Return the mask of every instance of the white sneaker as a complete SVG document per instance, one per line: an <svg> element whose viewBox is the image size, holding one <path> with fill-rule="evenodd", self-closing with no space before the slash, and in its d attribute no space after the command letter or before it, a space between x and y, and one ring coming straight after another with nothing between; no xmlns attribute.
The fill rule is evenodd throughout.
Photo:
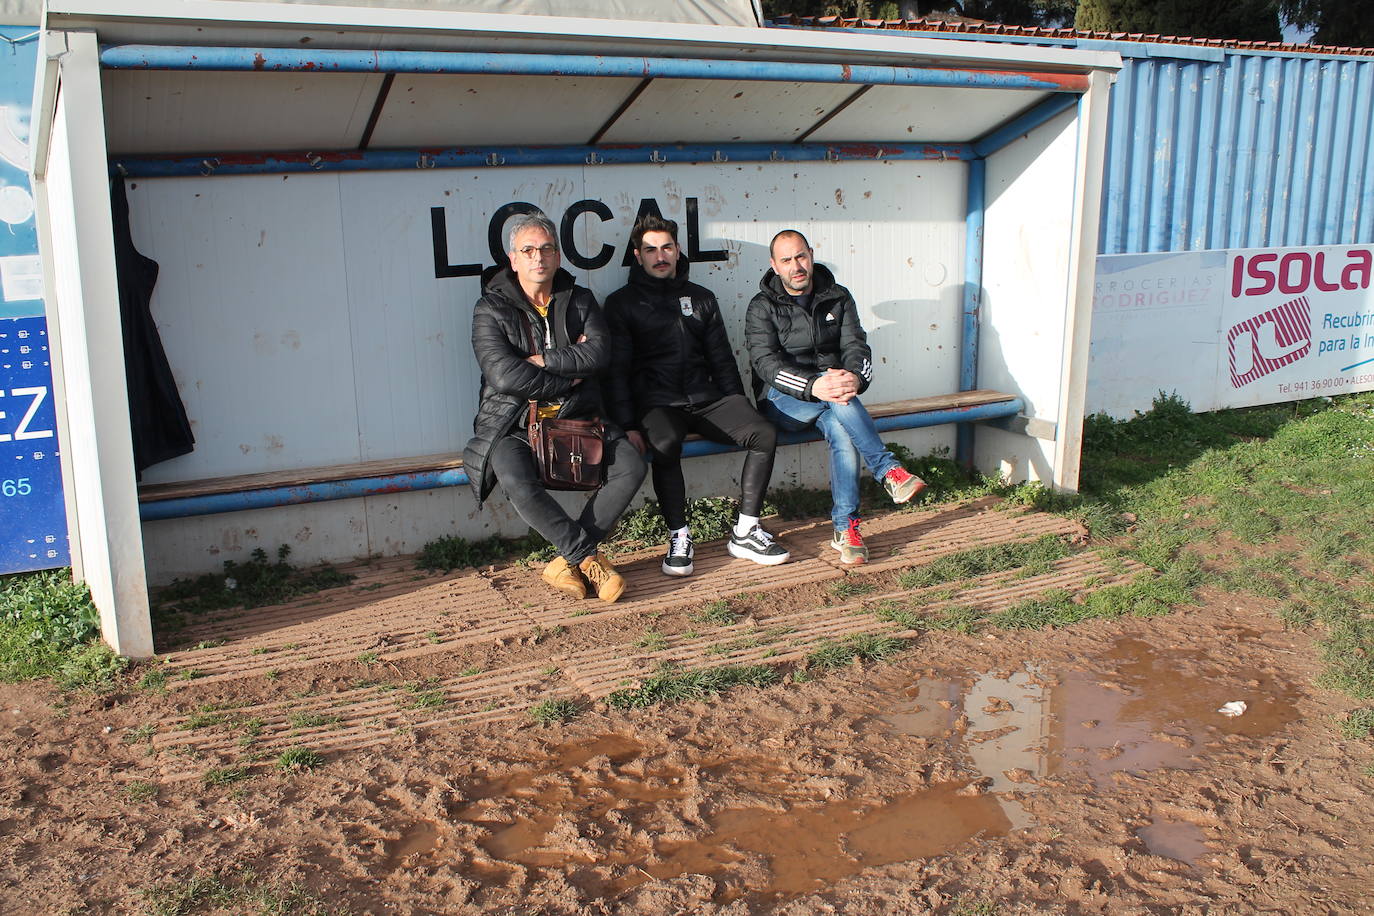
<svg viewBox="0 0 1374 916"><path fill-rule="evenodd" d="M691 575L694 570L694 550L691 538L687 535L674 534L670 536L667 552L661 567L662 573L669 576L682 577Z"/></svg>
<svg viewBox="0 0 1374 916"><path fill-rule="evenodd" d="M774 540L773 536L756 524L742 537L732 533L728 546L728 551L732 556L751 560L762 565L777 565L789 560L790 553Z"/></svg>

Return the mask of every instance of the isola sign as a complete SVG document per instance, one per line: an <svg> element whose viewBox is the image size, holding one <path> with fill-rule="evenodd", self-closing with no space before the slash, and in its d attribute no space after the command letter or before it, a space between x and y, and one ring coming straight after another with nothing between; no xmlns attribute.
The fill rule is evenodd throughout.
<svg viewBox="0 0 1374 916"><path fill-rule="evenodd" d="M597 217L602 223L616 220L615 215L608 205L599 199L582 199L570 205L557 221L563 257L575 268L593 270L609 265L615 257L615 247L605 242L596 253L584 253L578 247L575 229L578 219L584 216ZM447 207L437 206L430 209L435 277L439 279L457 277L480 276L484 268L482 263L450 263L448 249ZM489 218L487 233L488 252L494 264L504 264L507 257L502 233L507 220L518 214L545 214L540 207L525 201L511 201L497 208ZM722 249L703 250L700 245L699 212L698 197L688 197L684 199L685 211L686 254L692 262L726 261L729 253ZM657 200L651 197L642 199L633 222L647 214L662 216ZM619 266L628 267L633 261L628 239Z"/></svg>

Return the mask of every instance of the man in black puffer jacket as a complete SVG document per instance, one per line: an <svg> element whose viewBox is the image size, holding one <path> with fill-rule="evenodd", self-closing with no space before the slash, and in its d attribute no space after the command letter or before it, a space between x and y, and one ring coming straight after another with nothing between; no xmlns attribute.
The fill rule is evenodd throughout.
<svg viewBox="0 0 1374 916"><path fill-rule="evenodd" d="M606 423L605 484L592 494L578 520L573 520L541 484L525 428L530 400L536 401L540 417L596 419L605 417L598 377L610 367L611 343L605 321L591 291L576 285L571 275L561 269L554 225L542 216L522 216L515 221L509 237L509 265L490 272L472 318L472 343L483 377L473 436L464 452L464 466L480 506L498 481L520 517L556 547L560 554L544 569L543 578L554 587L581 599L590 585L601 599L614 602L622 595L626 583L597 547L618 521L646 474L642 458L620 429Z"/></svg>
<svg viewBox="0 0 1374 916"><path fill-rule="evenodd" d="M872 374L871 352L852 297L823 265L814 264L812 250L802 233L784 229L770 242L770 268L746 312L746 336L760 411L783 429L797 431L816 424L829 444L834 535L831 544L845 564L865 563L868 555L859 532L859 456L898 504L908 501L925 487L924 482L907 472L882 442L872 418L857 397L868 388Z"/></svg>
<svg viewBox="0 0 1374 916"><path fill-rule="evenodd" d="M710 291L688 280L689 264L676 245L677 222L647 214L632 229L631 244L636 261L630 268L629 283L606 298L607 317L615 347L612 372L608 382L611 417L624 427L637 448L652 450L654 488L670 534L667 553L660 569L668 576L687 576L694 571L694 551L686 516L686 487L680 460L683 440L692 431L714 441L742 446L748 450L741 475L740 514L727 548L732 555L772 566L787 561L789 554L758 522L774 459L776 428L755 411L745 394L716 299Z"/></svg>

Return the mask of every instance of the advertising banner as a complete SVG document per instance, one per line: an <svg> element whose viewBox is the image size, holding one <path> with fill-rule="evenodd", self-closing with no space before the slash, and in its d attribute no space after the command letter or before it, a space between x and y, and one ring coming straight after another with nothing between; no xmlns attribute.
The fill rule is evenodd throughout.
<svg viewBox="0 0 1374 916"><path fill-rule="evenodd" d="M1256 249L1101 256L1097 264L1087 410L1122 417L1147 409L1156 395L1176 393L1198 411L1255 405L1374 389L1374 245L1342 245L1308 248Z"/></svg>
<svg viewBox="0 0 1374 916"><path fill-rule="evenodd" d="M67 565L69 556L52 388L52 381L32 194L28 179L29 160L28 137L37 47L31 27L0 27L0 34L17 41L0 54L0 574Z"/></svg>

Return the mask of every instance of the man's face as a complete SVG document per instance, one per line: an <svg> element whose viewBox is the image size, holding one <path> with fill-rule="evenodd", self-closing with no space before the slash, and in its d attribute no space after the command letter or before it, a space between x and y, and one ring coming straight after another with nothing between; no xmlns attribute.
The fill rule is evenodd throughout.
<svg viewBox="0 0 1374 916"><path fill-rule="evenodd" d="M676 275L680 253L676 242L670 233L663 231L650 231L644 233L640 245L634 252L636 258L645 271L651 276L662 279Z"/></svg>
<svg viewBox="0 0 1374 916"><path fill-rule="evenodd" d="M813 279L812 251L799 236L785 236L774 244L769 263L791 295L803 295L811 290Z"/></svg>
<svg viewBox="0 0 1374 916"><path fill-rule="evenodd" d="M516 234L512 250L509 254L511 266L523 285L543 285L552 282L554 275L560 266L561 261L556 242L548 232L539 228L528 228Z"/></svg>

